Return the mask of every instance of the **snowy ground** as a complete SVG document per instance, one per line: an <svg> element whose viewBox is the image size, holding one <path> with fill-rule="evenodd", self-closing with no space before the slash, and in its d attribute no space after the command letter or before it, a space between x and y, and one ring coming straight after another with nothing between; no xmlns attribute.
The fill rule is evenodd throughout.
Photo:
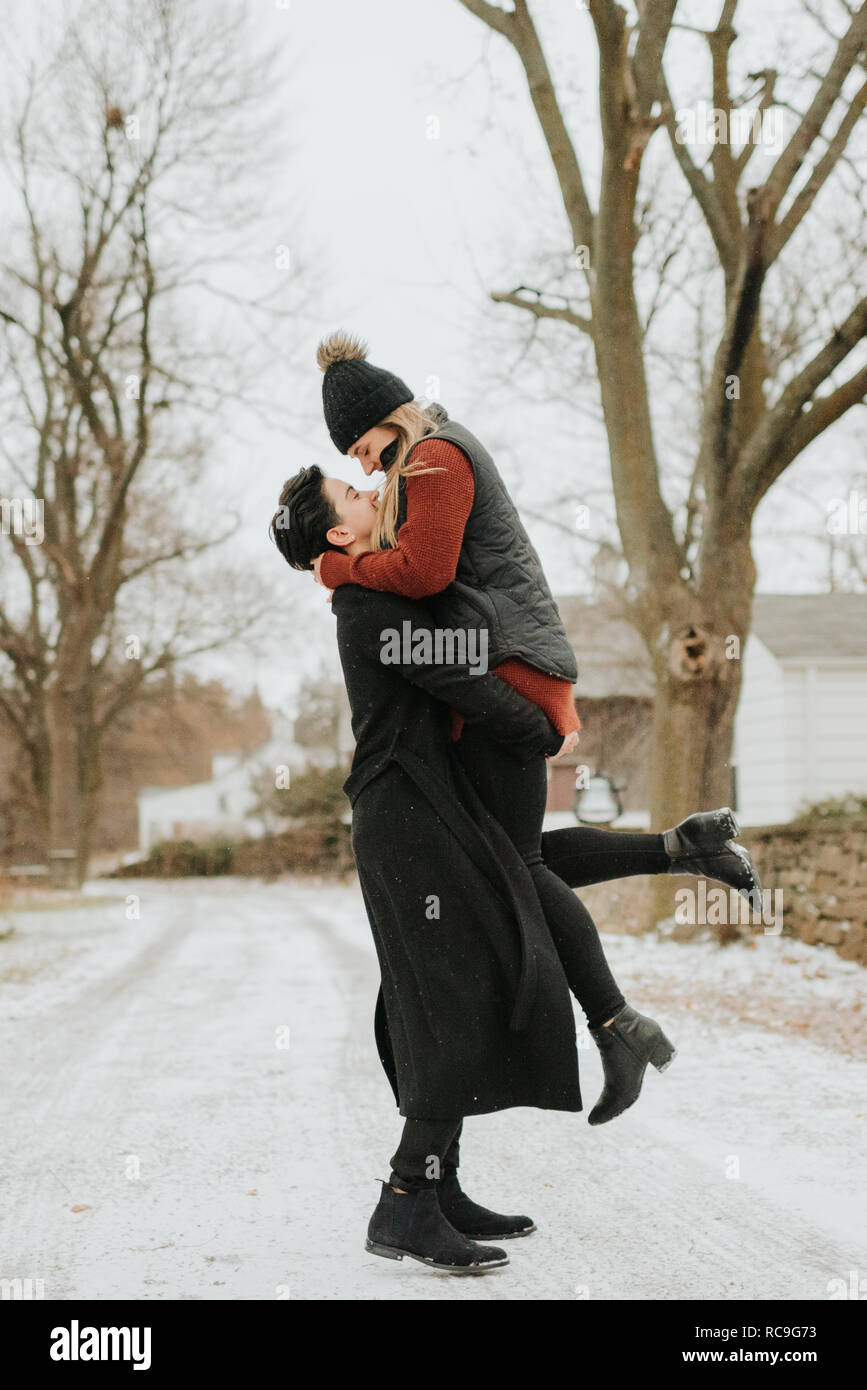
<svg viewBox="0 0 867 1390"><path fill-rule="evenodd" d="M531 1238L507 1243L510 1266L483 1278L461 1279L366 1255L362 1240L402 1124L375 1051L371 1025L379 971L357 888L288 878L274 884L220 879L89 885L89 902L60 911L7 913L17 930L0 942L0 1036L5 1062L0 1141L0 1279L41 1279L44 1298L207 1299L828 1299L830 1280L867 1279L867 1219L863 1163L867 1102L867 1026L862 969L825 950L770 936L732 947L607 935L608 956L629 1002L658 1016L680 1051L664 1075L650 1071L637 1106L605 1127L589 1128L585 1116L601 1089L601 1068L592 1042L579 1051L585 1112L574 1116L525 1108L467 1120L463 1146L464 1188L487 1205L531 1214L540 1228ZM140 917L127 919L126 893L140 897Z"/></svg>

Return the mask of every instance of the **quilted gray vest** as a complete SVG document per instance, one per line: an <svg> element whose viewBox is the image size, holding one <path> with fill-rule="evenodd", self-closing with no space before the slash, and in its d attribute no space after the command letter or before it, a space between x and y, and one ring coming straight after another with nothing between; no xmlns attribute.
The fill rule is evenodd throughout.
<svg viewBox="0 0 867 1390"><path fill-rule="evenodd" d="M578 676L575 658L538 557L491 456L477 438L461 424L450 420L440 406L438 418L447 420L425 439L442 438L460 447L472 463L475 488L474 500L466 526L455 579L442 593L426 600L434 609L439 626L457 628L488 627L488 669L511 657L520 657L539 670L574 683ZM406 514L405 485L402 479L397 524L402 525Z"/></svg>

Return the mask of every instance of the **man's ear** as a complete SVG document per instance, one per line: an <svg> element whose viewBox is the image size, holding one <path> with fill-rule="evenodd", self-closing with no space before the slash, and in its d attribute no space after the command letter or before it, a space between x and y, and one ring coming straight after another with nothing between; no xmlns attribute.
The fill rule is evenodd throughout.
<svg viewBox="0 0 867 1390"><path fill-rule="evenodd" d="M326 533L326 538L330 544L340 547L344 547L354 542L355 534L347 527L343 525L330 528Z"/></svg>

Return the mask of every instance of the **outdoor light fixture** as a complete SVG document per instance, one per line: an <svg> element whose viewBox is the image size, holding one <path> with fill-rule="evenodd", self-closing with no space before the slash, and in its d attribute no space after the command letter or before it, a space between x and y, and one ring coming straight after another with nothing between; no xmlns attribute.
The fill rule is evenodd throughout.
<svg viewBox="0 0 867 1390"><path fill-rule="evenodd" d="M608 776L596 773L589 778L587 786L577 792L573 806L576 817L581 823L594 825L611 823L621 815L623 809L618 788Z"/></svg>

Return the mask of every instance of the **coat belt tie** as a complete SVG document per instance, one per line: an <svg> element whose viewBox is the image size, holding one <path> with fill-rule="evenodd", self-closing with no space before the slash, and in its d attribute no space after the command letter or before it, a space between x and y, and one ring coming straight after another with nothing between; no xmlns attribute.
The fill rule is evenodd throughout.
<svg viewBox="0 0 867 1390"><path fill-rule="evenodd" d="M451 786L410 750L395 744L383 756L383 766L392 761L398 762L442 820L448 825L473 861L514 914L519 934L521 964L509 1029L517 1033L526 1029L537 992L538 972L535 949L529 927L534 919L548 929L529 869L499 822L489 813L456 760L453 766L455 775L460 781L460 800Z"/></svg>

